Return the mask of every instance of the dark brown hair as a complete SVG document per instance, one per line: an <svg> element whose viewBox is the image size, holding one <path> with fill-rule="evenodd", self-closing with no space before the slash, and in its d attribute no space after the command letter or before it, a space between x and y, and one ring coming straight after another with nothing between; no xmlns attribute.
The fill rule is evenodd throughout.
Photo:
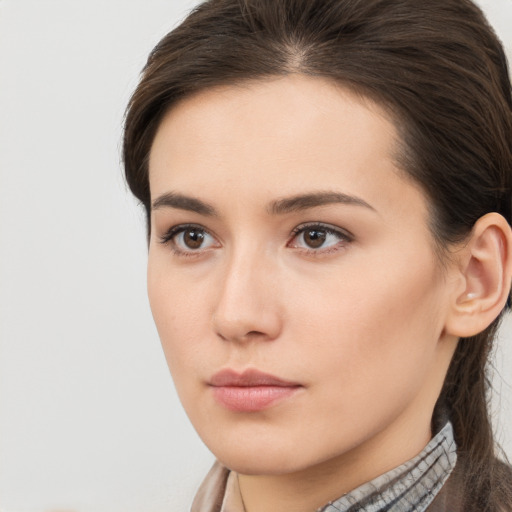
<svg viewBox="0 0 512 512"><path fill-rule="evenodd" d="M267 77L299 73L331 79L382 105L394 121L401 139L400 164L404 171L422 187L429 200L432 233L441 251L466 237L479 217L491 211L500 212L511 224L512 206L512 95L506 60L501 44L479 9L469 0L210 0L201 4L152 51L127 111L123 154L127 181L132 191L146 209L149 233L150 193L148 174L148 157L154 137L164 114L179 100L211 87ZM485 332L459 342L437 406L447 409L454 428L459 454L466 468L464 479L465 510L512 510L512 480L508 465L498 462L488 410L488 361L499 318Z"/></svg>

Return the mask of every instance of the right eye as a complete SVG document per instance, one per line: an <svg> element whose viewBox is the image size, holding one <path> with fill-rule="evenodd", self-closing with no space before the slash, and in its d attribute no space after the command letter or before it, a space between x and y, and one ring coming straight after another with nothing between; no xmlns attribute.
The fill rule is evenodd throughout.
<svg viewBox="0 0 512 512"><path fill-rule="evenodd" d="M161 238L161 243L169 245L173 251L179 255L191 255L212 248L220 246L215 238L202 227L193 225L180 225L172 228L164 235Z"/></svg>

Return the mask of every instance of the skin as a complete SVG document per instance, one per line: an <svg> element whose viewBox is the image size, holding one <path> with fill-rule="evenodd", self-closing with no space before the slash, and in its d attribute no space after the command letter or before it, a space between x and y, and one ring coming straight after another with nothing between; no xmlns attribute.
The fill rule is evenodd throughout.
<svg viewBox="0 0 512 512"><path fill-rule="evenodd" d="M148 290L152 311L175 384L185 410L202 439L220 461L238 473L242 496L248 512L292 510L299 512L313 510L419 454L431 438L430 418L458 338L445 327L455 290L462 288L455 265L440 265L428 225L427 201L421 190L399 170L395 161L396 129L381 108L323 79L295 76L207 90L181 102L166 115L156 135L150 156L150 182L153 207L148 272ZM219 369L256 369L301 385L297 392L260 412L231 411L215 401L209 381ZM274 212L283 199L322 192L342 194L358 199ZM165 237L170 229L193 223L204 237L196 249L181 232ZM333 232L321 232L320 246L311 247L311 229L297 233L296 228L321 222ZM164 201L171 194L198 199L216 211L200 211L192 201Z"/></svg>

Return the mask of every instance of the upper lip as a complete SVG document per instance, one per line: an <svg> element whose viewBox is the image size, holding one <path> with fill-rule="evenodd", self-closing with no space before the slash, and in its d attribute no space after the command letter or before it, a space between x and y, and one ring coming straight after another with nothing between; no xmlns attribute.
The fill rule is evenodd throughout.
<svg viewBox="0 0 512 512"><path fill-rule="evenodd" d="M216 387L244 387L267 386L292 387L301 386L297 383L281 379L273 375L254 369L250 369L246 370L241 373L231 369L224 369L213 375L209 382L210 385Z"/></svg>

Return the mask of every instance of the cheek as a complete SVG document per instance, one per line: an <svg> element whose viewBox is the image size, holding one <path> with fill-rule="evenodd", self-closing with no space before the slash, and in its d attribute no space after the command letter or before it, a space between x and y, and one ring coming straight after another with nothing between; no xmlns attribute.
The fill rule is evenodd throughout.
<svg viewBox="0 0 512 512"><path fill-rule="evenodd" d="M418 380L425 373L429 360L433 359L437 341L442 329L442 285L437 267L430 257L430 252L425 251L423 259L416 254L412 264L407 258L384 258L378 259L358 260L357 272L350 272L340 267L339 272L332 270L321 284L304 279L299 289L295 288L290 292L288 300L291 305L301 339L308 348L312 359L317 361L328 378L344 382L347 388L355 391L359 387L382 386L383 381L398 387L407 379Z"/></svg>
<svg viewBox="0 0 512 512"><path fill-rule="evenodd" d="M186 375L201 359L198 355L201 340L206 338L205 327L205 310L207 303L205 292L206 287L193 287L183 274L150 259L148 269L148 295L152 313L159 335L169 368L178 388L181 380L181 375Z"/></svg>

